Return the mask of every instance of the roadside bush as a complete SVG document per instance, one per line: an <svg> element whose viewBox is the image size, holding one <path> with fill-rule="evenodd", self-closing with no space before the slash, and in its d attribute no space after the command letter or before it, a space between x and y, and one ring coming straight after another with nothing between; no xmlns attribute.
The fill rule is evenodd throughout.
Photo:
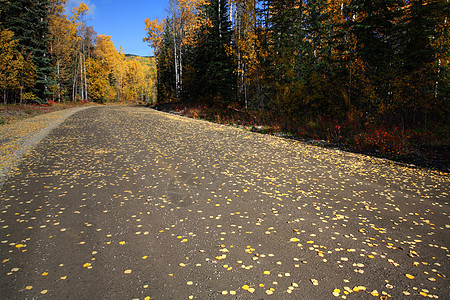
<svg viewBox="0 0 450 300"><path fill-rule="evenodd" d="M358 151L373 153L378 153L384 155L388 154L390 156L397 157L405 155L408 153L408 146L406 137L404 132L398 128L388 131L384 127L370 126L364 131L358 134L354 138L355 145Z"/></svg>

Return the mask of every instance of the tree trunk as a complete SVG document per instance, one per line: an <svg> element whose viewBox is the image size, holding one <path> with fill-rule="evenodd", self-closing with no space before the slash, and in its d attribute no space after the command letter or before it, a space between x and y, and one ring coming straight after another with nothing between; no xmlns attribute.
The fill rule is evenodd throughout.
<svg viewBox="0 0 450 300"><path fill-rule="evenodd" d="M83 61L82 54L80 51L80 79L81 87L80 85L81 91L81 99L83 103L84 101L84 92L83 75Z"/></svg>
<svg viewBox="0 0 450 300"><path fill-rule="evenodd" d="M85 100L88 101L88 95L87 80L86 63L85 50L83 46L83 53L84 69L84 83L85 87L84 85L85 96Z"/></svg>

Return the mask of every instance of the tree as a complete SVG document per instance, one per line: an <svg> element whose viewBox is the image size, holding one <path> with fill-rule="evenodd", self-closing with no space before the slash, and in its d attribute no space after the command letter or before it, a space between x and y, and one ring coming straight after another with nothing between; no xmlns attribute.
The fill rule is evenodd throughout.
<svg viewBox="0 0 450 300"><path fill-rule="evenodd" d="M7 102L7 90L11 90L18 89L20 85L20 81L19 74L20 70L23 66L24 60L21 54L17 51L17 47L18 41L13 39L14 33L6 29L0 30L0 88L3 92L3 101L5 105Z"/></svg>
<svg viewBox="0 0 450 300"><path fill-rule="evenodd" d="M76 55L75 59L76 63L74 66L73 75L72 100L75 101L78 96L81 101L88 101L88 89L87 85L86 62L86 57L91 53L87 53L94 48L93 44L96 34L92 27L86 26L85 16L89 9L83 2L78 7L73 9L71 13L72 13L71 21L77 32L76 39Z"/></svg>
<svg viewBox="0 0 450 300"><path fill-rule="evenodd" d="M257 50L261 50L261 42L258 35L256 1L252 0L233 0L230 2L233 7L231 12L233 23L233 33L232 40L233 46L231 50L236 68L235 73L237 80L238 95L243 101L244 107L249 108L249 91L254 85L258 91L259 89L261 69L260 62L260 57Z"/></svg>
<svg viewBox="0 0 450 300"><path fill-rule="evenodd" d="M0 3L3 9L2 16L3 21L2 26L14 32L14 36L19 42L19 47L20 51L32 56L32 62L36 69L36 76L32 91L37 97L37 101L47 101L51 96L50 92L52 67L50 56L49 43L49 26L48 22L49 0L18 0L12 1L0 0Z"/></svg>
<svg viewBox="0 0 450 300"><path fill-rule="evenodd" d="M231 24L229 20L227 0L213 0L205 6L205 12L210 24L204 26L203 30L199 32L198 44L193 47L191 55L192 67L194 69L192 83L193 85L190 90L190 96L195 98L216 99L227 102L231 102L235 97L235 81L234 68L231 58L228 54L228 50L231 44Z"/></svg>
<svg viewBox="0 0 450 300"><path fill-rule="evenodd" d="M397 72L399 67L398 54L399 49L398 37L402 34L399 30L399 18L401 15L401 0L375 1L354 0L349 3L348 9L350 13L347 19L351 34L354 36L356 44L355 55L358 60L359 58L365 67L366 73L363 75L368 79L367 83L373 87L374 95L364 103L363 109L367 116L372 118L377 117L378 112L381 112L383 116L388 116L394 108L395 101L394 99L395 95L392 83L401 75Z"/></svg>
<svg viewBox="0 0 450 300"><path fill-rule="evenodd" d="M55 72L53 76L55 82L54 91L54 97L59 101L72 99L71 95L72 89L73 71L77 56L76 52L77 34L77 26L69 20L67 16L64 14L65 0L52 0L54 1L51 6L49 18L49 23L51 35L51 57Z"/></svg>
<svg viewBox="0 0 450 300"><path fill-rule="evenodd" d="M101 62L101 61L90 58L86 59L87 71L87 87L89 90L89 95L92 100L96 102L102 103L106 101L108 97L108 93L110 89L108 79L107 72Z"/></svg>
<svg viewBox="0 0 450 300"><path fill-rule="evenodd" d="M411 123L420 122L427 123L429 114L440 114L444 111L438 107L445 107L443 100L448 93L448 81L446 92L443 74L446 58L448 67L449 48L448 25L446 19L450 13L449 4L445 5L444 1L432 0L434 1L412 0L405 5L403 18L401 20L402 36L399 54L401 58L401 80L396 81L399 97L397 110L401 112L404 122ZM443 30L447 25L447 34ZM448 47L442 47L441 42Z"/></svg>

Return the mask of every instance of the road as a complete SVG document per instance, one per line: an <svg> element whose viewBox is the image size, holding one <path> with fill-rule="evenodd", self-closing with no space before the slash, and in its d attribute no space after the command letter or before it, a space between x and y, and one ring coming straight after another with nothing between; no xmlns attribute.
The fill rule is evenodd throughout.
<svg viewBox="0 0 450 300"><path fill-rule="evenodd" d="M2 299L333 299L450 299L450 263L449 174L412 168L361 155L326 149L234 128L159 112L143 107L92 107L76 113L50 132L23 160L19 167L2 186L0 194L0 294Z"/></svg>

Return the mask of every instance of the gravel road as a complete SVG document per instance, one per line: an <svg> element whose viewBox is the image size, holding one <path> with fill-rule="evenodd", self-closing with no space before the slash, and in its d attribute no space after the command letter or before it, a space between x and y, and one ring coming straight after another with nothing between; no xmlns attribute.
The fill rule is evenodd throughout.
<svg viewBox="0 0 450 300"><path fill-rule="evenodd" d="M0 189L0 294L2 299L333 299L450 299L450 263L449 174L411 168L364 156L314 146L177 116L135 106L131 107L94 107L65 116L54 123L52 131L27 145L38 144L27 153Z"/></svg>

